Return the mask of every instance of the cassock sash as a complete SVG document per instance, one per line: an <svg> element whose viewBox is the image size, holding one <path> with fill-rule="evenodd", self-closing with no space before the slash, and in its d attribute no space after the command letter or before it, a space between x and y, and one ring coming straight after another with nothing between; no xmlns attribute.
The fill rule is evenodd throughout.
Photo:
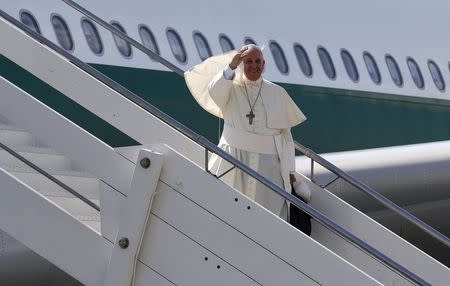
<svg viewBox="0 0 450 286"><path fill-rule="evenodd" d="M266 135L262 135L251 133L225 125L219 144L224 143L230 146L238 149L256 153L273 154L277 154L280 160L281 172L284 185L284 189L290 192L291 187L290 186L288 163L288 158L289 154L286 140L283 134Z"/></svg>

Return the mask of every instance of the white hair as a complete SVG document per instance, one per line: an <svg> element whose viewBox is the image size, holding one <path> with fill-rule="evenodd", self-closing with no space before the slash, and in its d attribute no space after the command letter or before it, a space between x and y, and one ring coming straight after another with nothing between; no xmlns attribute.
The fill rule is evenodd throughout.
<svg viewBox="0 0 450 286"><path fill-rule="evenodd" d="M240 85L242 85L244 81L244 64L242 61L237 68L236 67L234 82ZM263 50L264 50L266 46L264 45L260 46L253 44L246 44L248 45L244 45L242 48L246 47L249 49L257 49L260 53L263 59L264 59L264 57Z"/></svg>
<svg viewBox="0 0 450 286"><path fill-rule="evenodd" d="M264 45L260 46L253 44L246 44L248 45L244 45L243 47L247 47L249 49L253 48L257 49L263 56L263 50L264 50L266 46Z"/></svg>

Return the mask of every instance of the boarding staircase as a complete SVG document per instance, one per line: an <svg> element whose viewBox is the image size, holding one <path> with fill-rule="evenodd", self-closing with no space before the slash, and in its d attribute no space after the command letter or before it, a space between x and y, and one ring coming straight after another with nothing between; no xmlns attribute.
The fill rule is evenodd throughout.
<svg viewBox="0 0 450 286"><path fill-rule="evenodd" d="M446 285L450 279L449 269L301 174L296 176L311 188L314 198L310 207L282 190L230 156L152 106L1 11L0 34L9 41L0 43L0 53L77 103L142 144L114 149L4 78L0 78L0 143L4 144L0 157L0 228L31 249L85 285ZM208 159L213 152L223 157L312 215L314 221L312 237L308 237L262 207L228 186L207 171ZM153 57L158 56L83 9L86 15ZM441 243L448 243L448 238L440 236Z"/></svg>
<svg viewBox="0 0 450 286"><path fill-rule="evenodd" d="M33 163L46 171L59 181L76 190L85 198L89 200L96 205L100 205L100 188L99 179L87 173L75 170L71 164L70 160L61 153L47 147L42 146L35 139L32 134L22 129L16 127L4 121L0 121L0 141L7 146L14 146L14 150L21 156L26 158ZM15 177L37 191L42 195L55 204L60 206L73 216L96 231L100 233L100 216L99 212L57 184L53 182L40 173L21 161L16 157L4 149L0 149L0 167L7 173Z"/></svg>

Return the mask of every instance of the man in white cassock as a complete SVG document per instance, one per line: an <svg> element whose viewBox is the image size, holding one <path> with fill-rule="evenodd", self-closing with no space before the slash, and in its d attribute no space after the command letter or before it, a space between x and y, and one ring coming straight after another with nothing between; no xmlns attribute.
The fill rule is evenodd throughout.
<svg viewBox="0 0 450 286"><path fill-rule="evenodd" d="M197 102L206 110L216 116L224 119L224 129L218 146L239 160L287 191L291 193L291 186L295 181L295 155L293 139L289 129L307 119L283 88L261 77L265 63L262 52L256 45L247 45L236 51L210 58L186 72L185 77L187 85ZM284 199L255 179L236 168L224 175L223 180L231 186L240 191L280 217L286 220L288 216L288 205ZM214 155L210 163L210 171L218 175L222 174L232 167L228 162Z"/></svg>

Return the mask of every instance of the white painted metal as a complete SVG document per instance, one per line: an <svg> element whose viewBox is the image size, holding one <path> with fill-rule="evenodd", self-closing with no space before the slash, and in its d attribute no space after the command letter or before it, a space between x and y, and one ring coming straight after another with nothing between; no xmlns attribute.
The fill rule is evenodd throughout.
<svg viewBox="0 0 450 286"><path fill-rule="evenodd" d="M88 227L82 224L68 213L55 205L50 204L46 198L22 183L0 168L0 184L2 188L2 198L0 202L0 228L8 233L34 251L48 260L86 285L102 285L112 244Z"/></svg>
<svg viewBox="0 0 450 286"><path fill-rule="evenodd" d="M320 285L320 280L314 281L308 274L284 261L283 259L266 250L243 234L199 206L195 203L167 185L163 184L158 191L158 198L155 204L154 215L178 230L192 240L202 245L206 249L212 253L205 256L208 257L208 261L204 261L204 257L198 255L193 257L192 263L196 263L205 264L211 268L210 272L221 271L223 265L231 266L243 272L260 285L276 285L282 282L285 284L296 283L300 285ZM216 255L221 261L213 261L211 254ZM215 265L221 265L221 270L213 269ZM176 209L176 214L171 210ZM295 247L292 244L294 252Z"/></svg>
<svg viewBox="0 0 450 286"><path fill-rule="evenodd" d="M442 281L448 281L450 278L450 272L448 268L394 233L385 227L364 214L327 190L321 188L302 175L297 174L298 179L303 180L310 188L312 193L310 205L332 218L340 225L352 233L422 278L433 285L442 285ZM377 261L369 257L319 224L313 221L312 230L312 237L319 242L351 263L358 266L362 270L378 280L384 285L410 285L410 283L400 278L390 270L383 266Z"/></svg>
<svg viewBox="0 0 450 286"><path fill-rule="evenodd" d="M392 213L385 210L382 211L370 212L366 214L371 217L386 227L402 237L413 243L425 252L430 253L437 259L448 265L450 258L450 250L439 244L428 235L417 230L414 226L407 224L399 217ZM450 199L420 203L404 207L406 210L418 217L429 218L441 218L438 220L429 221L435 228L444 232L448 227L448 221L450 205Z"/></svg>
<svg viewBox="0 0 450 286"><path fill-rule="evenodd" d="M122 205L126 203L126 198L123 194L119 193L114 190L109 186L103 182L100 182L100 190L101 212L101 216L102 236L113 242L116 238L118 231L118 226L120 219L120 213Z"/></svg>
<svg viewBox="0 0 450 286"><path fill-rule="evenodd" d="M2 130L0 133L0 140L5 143L4 144L8 145L12 145L17 147L28 146L33 144L33 139L31 135L31 134L23 132L24 131L9 130L5 129L7 130Z"/></svg>
<svg viewBox="0 0 450 286"><path fill-rule="evenodd" d="M136 281L135 285L141 285L162 286L174 286L176 285L150 268L146 265L139 261L138 260L136 277Z"/></svg>
<svg viewBox="0 0 450 286"><path fill-rule="evenodd" d="M41 147L42 142L36 139L29 133L20 128L11 125L12 116L7 124L0 124L0 130L1 138L22 155L44 169L94 202L99 204L99 180L83 172L76 172L72 170L70 161L60 153L48 148ZM93 231L100 234L101 226L99 213L60 187L9 154L4 150L0 150L0 168L4 168L19 180L20 184L24 183L33 188L33 192L38 192L47 199L47 208L57 208L67 216L71 216ZM11 114L4 109L21 110L29 115L34 113L23 105L19 106L10 105L11 101L6 100L8 96L13 96L17 104L23 103L22 98L18 93L9 93L8 89L2 89L2 122L6 122L3 116ZM33 257L31 251L16 241L8 244L8 248L4 251L8 256L18 252L13 249L16 249L21 253L27 257ZM71 283L68 277L62 276L58 271L54 271L50 278L45 279L45 281L58 281L66 283ZM15 269L8 267L10 274L10 284L25 282L20 276ZM30 273L40 272L39 267L50 267L45 260L40 260L37 265L31 266ZM45 250L37 250L33 245L32 249L59 266L60 258L51 259ZM34 232L39 231L36 227L31 228L28 240L34 238ZM2 200L9 200L3 192L8 187L2 183ZM64 269L70 274L78 278L75 274L78 270ZM22 205L15 206L11 204L8 209L15 208L21 209ZM27 120L31 122L41 119L32 117ZM30 247L24 240L14 235L16 239L20 240ZM59 229L55 228L54 234L57 238ZM67 251L61 251L60 255L67 255ZM20 113L15 117L27 117ZM71 241L65 242L70 249ZM22 226L18 223L17 227L26 227L26 225ZM79 235L74 239L80 239ZM16 260L12 258L11 262Z"/></svg>
<svg viewBox="0 0 450 286"><path fill-rule="evenodd" d="M136 285L135 280L136 264L145 230L147 229L147 224L155 193L164 159L162 155L144 149L140 151L136 167L134 172L129 195L125 203L121 205L121 216L119 222L119 227L112 252L104 285L109 286ZM120 239L127 239L130 244L125 250L119 244ZM140 161L145 159L149 160L150 166L141 166Z"/></svg>
<svg viewBox="0 0 450 286"><path fill-rule="evenodd" d="M178 285L194 286L195 285L234 285L238 286L249 285L259 285L243 273L201 245L155 216L151 215L148 226L148 234L145 239L140 259L144 264L148 265L167 279ZM310 282L302 285L317 285ZM205 261L204 257L208 257L208 261Z"/></svg>
<svg viewBox="0 0 450 286"><path fill-rule="evenodd" d="M56 89L140 143L144 144L157 143L169 143L177 150L185 154L189 154L191 160L199 164L203 164L202 148L184 136L180 136L177 131L114 91L69 63L54 52L43 46L3 20L0 20L0 33L9 40L0 46L0 52L7 57ZM17 46L23 47L18 51Z"/></svg>
<svg viewBox="0 0 450 286"><path fill-rule="evenodd" d="M274 281L282 281L287 284L303 281L309 284L318 283L324 285L378 285L374 280L341 258L258 205L240 193L233 190L185 158L169 148L156 148L152 149L164 153L164 164L161 175L161 180L166 186L159 185L154 205L154 217L149 224L143 244L140 260L177 285L182 280L185 285L214 285L216 279L220 281L222 273L216 268L218 264L227 271L230 265L258 283L269 285ZM180 243L189 245L191 240L202 246L197 254L191 252L169 253L175 245L166 243L158 247L152 243L159 240L160 232L165 232L164 228L155 226L162 222L168 223L175 231L180 233ZM117 150L132 160L137 157L138 148L123 148ZM201 270L203 277L193 275ZM212 260L204 261L206 255ZM182 263L177 268L174 263ZM174 192L171 196L168 191ZM163 255L164 250L168 255Z"/></svg>
<svg viewBox="0 0 450 286"><path fill-rule="evenodd" d="M233 190L194 164L202 163L201 148L175 131L96 81L6 23L0 20L0 30L11 42L0 47L2 53L129 135L140 142L170 143L178 151L192 161L167 147L157 147L165 156L165 163L160 174L152 173L149 177L137 166L133 192L126 198L101 182L102 203L107 211L104 220L108 225L108 237L129 235L134 244L124 261L119 248L113 249L112 243L70 215L82 216L86 212L78 213L80 205L71 198L52 196L48 198L62 205L66 204L69 212L64 210L2 170L0 174L0 185L5 188L5 200L0 200L0 227L84 283L91 285L103 285L107 267L107 261L111 258L110 273L126 265L124 272L129 273L130 259L135 255L131 252L139 253L139 260L136 266L136 283L147 277L162 285L174 284L193 285L242 285L273 284L280 281L284 284L303 283L309 285L353 285L406 284L400 277L350 246L329 237L317 226L316 233L318 242L306 236L240 193ZM136 215L144 213L148 200L132 212L138 195L134 190L143 190L148 181L155 183L159 175L158 193L143 240L142 251L138 251L135 243L146 217ZM356 230L363 238L368 226L377 226L372 221L344 203L333 198L336 209L331 210L348 229ZM74 151L68 150L71 156L77 156L77 146L64 147L73 138L83 137L84 143L92 141L84 139L82 132L78 131L76 137L63 137L57 145ZM140 147L124 150L123 155L128 158L127 169L136 161ZM44 243L57 231L63 231L63 240L55 243L55 250ZM391 247L391 240L400 240L393 235L387 239L374 240L380 244L386 243ZM46 123L50 120L41 114L54 114L47 109L36 117ZM101 148L106 160L119 155ZM42 126L24 122L35 132L39 130L45 131ZM9 210L8 206L25 206L27 211ZM101 226L94 219L89 225L95 229ZM88 164L90 159L84 157L79 159L80 164ZM40 107L35 102L29 109L37 111ZM135 225L129 225L137 216L141 220ZM116 208L129 213L120 217ZM387 231L380 226L377 230L388 236ZM24 50L14 51L14 45L20 45ZM7 119L14 118L14 114L8 112ZM144 125L150 128L144 132L140 127ZM66 254L63 248L73 246ZM6 83L5 87L15 90L13 86ZM125 275L118 273L120 279L126 279ZM110 177L118 175L115 169ZM398 255L404 257L403 248ZM108 106L103 106L101 102L108 102ZM70 125L64 122L60 128ZM350 226L344 221L350 218Z"/></svg>
<svg viewBox="0 0 450 286"><path fill-rule="evenodd" d="M450 199L450 194L448 190L448 170L450 166L450 141L437 142L362 150L321 154L324 158L348 173L362 181L397 204L411 211L411 213L441 232L448 235L450 231L450 225L447 219L450 215L450 208L445 206L444 202ZM338 180L327 188L331 192L358 209L380 222L394 232L434 257L446 265L450 263L448 248L403 219L399 219L396 215L377 215L386 212L384 208L369 197L342 180ZM314 177L318 183L325 184L335 178L334 174L315 164ZM310 160L303 157L297 157L297 172L310 175Z"/></svg>
<svg viewBox="0 0 450 286"><path fill-rule="evenodd" d="M32 147L30 148L15 148L14 152L15 151L33 163L45 169L54 170L71 170L70 162L68 159L59 153L57 153L50 149L44 148L46 149L40 148ZM10 154L5 150L0 150L0 160L4 166L19 166L25 169L32 169L24 163L18 163L16 158ZM0 134L2 131L0 129Z"/></svg>
<svg viewBox="0 0 450 286"><path fill-rule="evenodd" d="M75 190L86 198L100 200L99 185L99 179L90 176L89 174L71 171L61 172L52 171L48 170L54 177ZM69 195L67 191L63 189L59 186L53 183L49 183L49 180L44 176L34 171L24 170L17 168L3 168L28 185L46 196L63 197Z"/></svg>
<svg viewBox="0 0 450 286"><path fill-rule="evenodd" d="M1 77L0 80L0 90L2 90L2 105L0 105L0 113L14 124L31 131L38 140L53 148L62 152L73 161L75 165L99 177L116 189L125 194L128 192L130 182L133 168L133 164L114 152L112 148L43 104L39 101ZM92 97L88 92L86 98ZM21 113L15 112L21 109ZM24 112L28 116L23 116Z"/></svg>
<svg viewBox="0 0 450 286"><path fill-rule="evenodd" d="M84 223L100 233L100 214L89 206L44 176L22 162L4 150L0 150L0 167L7 171L12 175L16 175L19 180L35 189L51 201ZM23 150L20 153L24 155L30 160L81 193L98 205L99 205L99 180L85 173L75 172L70 169L70 161L61 154L57 153L51 149L32 146L19 146L16 151ZM32 142L37 142L30 133L22 130L20 132L24 134L23 138L32 138L32 140L24 140L21 145ZM11 131L15 127L6 127Z"/></svg>
<svg viewBox="0 0 450 286"><path fill-rule="evenodd" d="M419 273L434 285L439 285L440 281L450 278L450 273L446 267L409 243L365 215L326 190L323 190L316 185L311 183L308 179L299 174L297 176L306 182L313 191L313 197L311 205L331 217L338 223L382 252L389 256L415 273ZM314 223L314 227L313 238L346 259L354 265L358 265L364 271L383 283L401 283L398 285L408 285L410 284L378 262L362 253L357 249L318 224ZM131 160L136 160L138 147L124 147L117 150Z"/></svg>

